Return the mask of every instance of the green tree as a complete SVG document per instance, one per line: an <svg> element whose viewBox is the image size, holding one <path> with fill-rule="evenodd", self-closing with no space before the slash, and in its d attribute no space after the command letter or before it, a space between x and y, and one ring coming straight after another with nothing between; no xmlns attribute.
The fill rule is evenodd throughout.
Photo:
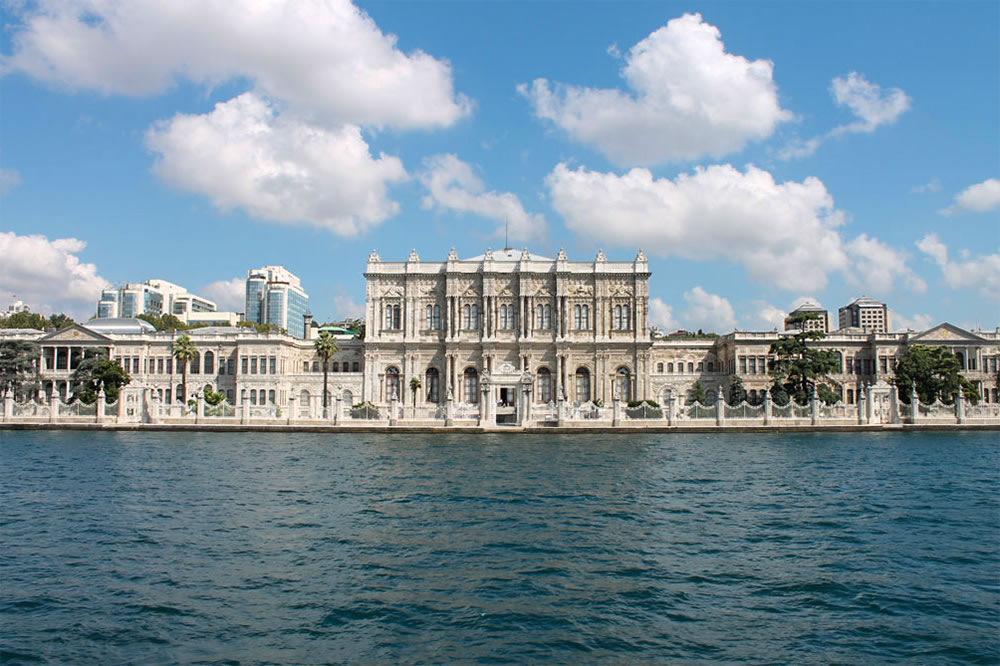
<svg viewBox="0 0 1000 666"><path fill-rule="evenodd" d="M225 393L213 390L211 384L206 384L203 388L203 396L206 404L213 406L220 404L225 398Z"/></svg>
<svg viewBox="0 0 1000 666"><path fill-rule="evenodd" d="M261 324L249 321L239 321L236 326L242 328L254 328L259 333L267 333L271 332L280 333L287 333L287 330L270 323Z"/></svg>
<svg viewBox="0 0 1000 666"><path fill-rule="evenodd" d="M776 381L772 383L770 391L770 396L773 404L780 406L784 406L788 404L790 400L790 396L784 386Z"/></svg>
<svg viewBox="0 0 1000 666"><path fill-rule="evenodd" d="M738 375L734 375L731 380L729 388L729 396L728 401L730 405L737 405L744 401L748 396L741 379Z"/></svg>
<svg viewBox="0 0 1000 666"><path fill-rule="evenodd" d="M0 327L11 329L29 329L44 330L50 326L50 321L40 314L27 312L16 312L0 319Z"/></svg>
<svg viewBox="0 0 1000 666"><path fill-rule="evenodd" d="M687 404L699 403L703 405L707 404L707 396L704 388L699 381L696 381L687 394Z"/></svg>
<svg viewBox="0 0 1000 666"><path fill-rule="evenodd" d="M974 404L978 403L980 396L975 386L961 375L961 365L959 359L945 347L915 344L908 347L897 362L893 381L902 400L908 402L911 388L915 383L918 396L921 401L928 404L939 398L946 403L952 403L957 395L960 385L966 399Z"/></svg>
<svg viewBox="0 0 1000 666"><path fill-rule="evenodd" d="M70 317L62 313L54 314L49 317L49 326L57 330L61 330L73 325L76 322Z"/></svg>
<svg viewBox="0 0 1000 666"><path fill-rule="evenodd" d="M37 391L39 384L38 369L39 347L35 342L19 340L0 341L0 396L5 397L9 389L16 396L20 396Z"/></svg>
<svg viewBox="0 0 1000 666"><path fill-rule="evenodd" d="M775 357L771 364L770 374L776 384L780 384L791 398L800 404L806 404L810 401L814 385L820 395L830 396L837 392L833 387L838 385L825 377L830 373L839 372L841 365L840 356L834 351L818 349L809 345L809 342L826 338L822 331L813 330L800 332L792 336L785 336L772 344L769 351Z"/></svg>
<svg viewBox="0 0 1000 666"><path fill-rule="evenodd" d="M314 344L317 355L322 359L323 377L323 419L328 418L328 361L338 350L336 339L329 331L322 331L316 340Z"/></svg>
<svg viewBox="0 0 1000 666"><path fill-rule="evenodd" d="M104 387L105 397L105 402L110 404L118 400L121 388L129 384L132 379L117 362L109 360L104 353L100 352L86 357L79 364L71 377L71 389L74 398L86 404L92 404L97 400L100 389Z"/></svg>
<svg viewBox="0 0 1000 666"><path fill-rule="evenodd" d="M148 322L154 326L157 331L170 331L187 330L191 328L174 315L166 313L158 316L146 314L139 314L138 318Z"/></svg>
<svg viewBox="0 0 1000 666"><path fill-rule="evenodd" d="M183 395L182 404L186 403L188 399L187 386L187 378L188 364L198 355L197 348L188 335L182 335L174 341L172 348L172 354L180 367L182 375L182 391Z"/></svg>
<svg viewBox="0 0 1000 666"><path fill-rule="evenodd" d="M414 414L415 416L416 400L416 396L417 392L421 387L421 380L416 375L410 379L409 385L411 389L413 399L412 403L414 410Z"/></svg>

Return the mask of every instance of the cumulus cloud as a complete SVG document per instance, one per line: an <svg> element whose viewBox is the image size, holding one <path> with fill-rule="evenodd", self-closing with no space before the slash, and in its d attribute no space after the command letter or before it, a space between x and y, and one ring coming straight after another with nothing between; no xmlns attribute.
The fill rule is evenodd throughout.
<svg viewBox="0 0 1000 666"><path fill-rule="evenodd" d="M147 147L157 155L154 172L172 186L209 196L219 209L241 208L254 217L286 223L302 222L325 228L345 236L353 236L397 213L399 205L387 197L386 185L406 179L407 175L399 158L383 155L373 158L358 126L347 125L332 131L277 114L268 102L249 92L217 105L211 113L200 115L178 115L151 128L146 137Z"/></svg>
<svg viewBox="0 0 1000 666"><path fill-rule="evenodd" d="M736 320L733 308L728 300L724 297L706 292L702 287L696 286L689 291L684 293L683 297L688 306L684 314L684 320L689 328L721 333L729 332L735 328Z"/></svg>
<svg viewBox="0 0 1000 666"><path fill-rule="evenodd" d="M911 99L899 88L883 90L879 85L866 80L864 76L856 72L850 72L846 78L836 77L831 81L831 92L837 104L848 108L858 118L855 122L835 128L831 133L835 134L860 132L867 133L873 132L877 127L895 122L901 114L910 108Z"/></svg>
<svg viewBox="0 0 1000 666"><path fill-rule="evenodd" d="M546 179L552 205L565 219L568 227L592 240L627 246L641 246L659 256L675 255L696 260L723 258L742 265L753 278L787 289L820 289L826 284L828 272L844 269L848 264L836 227L842 223L843 215L835 209L833 199L819 179L808 178L802 182L776 183L769 172L750 166L743 173L728 164L697 168L692 174L680 174L675 180L655 179L649 171L640 167L622 175L569 168L559 163Z"/></svg>
<svg viewBox="0 0 1000 666"><path fill-rule="evenodd" d="M908 330L919 331L923 331L932 327L935 322L933 316L929 314L915 314L910 318L895 311L891 311L891 324L893 332L899 332Z"/></svg>
<svg viewBox="0 0 1000 666"><path fill-rule="evenodd" d="M21 180L19 172L14 169L0 168L0 196L7 194L8 192L21 184Z"/></svg>
<svg viewBox="0 0 1000 666"><path fill-rule="evenodd" d="M405 54L397 48L395 35L384 35L371 18L347 0L274 0L249 4L230 0L172 0L168 2L132 2L125 0L40 0L22 5L21 23L11 36L12 54L0 57L0 71L19 71L46 82L74 90L92 90L107 94L144 95L162 92L184 79L211 87L233 79L248 79L259 94L284 101L305 114L314 115L330 123L386 125L404 128L450 126L470 111L470 101L454 92L450 64L420 51Z"/></svg>
<svg viewBox="0 0 1000 666"><path fill-rule="evenodd" d="M110 283L99 275L94 264L81 262L77 255L86 248L86 242L75 238L50 239L42 235L19 235L13 232L0 232L0 257L4 258L0 265L0 293L7 295L15 294L36 312L65 312L77 318L86 319L93 315L102 289L110 287Z"/></svg>
<svg viewBox="0 0 1000 666"><path fill-rule="evenodd" d="M425 209L451 210L461 213L468 213L499 222L495 234L504 235L505 224L509 224L509 237L515 240L534 240L544 237L547 231L547 225L543 214L527 213L517 195L508 192L500 193L493 191L487 192L483 182L476 174L472 166L451 154L443 154L426 158L420 179L429 193L423 198L422 205Z"/></svg>
<svg viewBox="0 0 1000 666"><path fill-rule="evenodd" d="M197 294L215 302L219 311L240 312L245 312L246 278L242 277L235 277L229 280L222 280L213 282L201 288Z"/></svg>
<svg viewBox="0 0 1000 666"><path fill-rule="evenodd" d="M851 133L870 133L880 126L890 124L896 121L900 115L910 108L911 99L900 88L894 88L883 91L880 85L867 81L864 76L856 72L851 72L846 78L836 77L831 81L830 90L836 104L849 109L858 120L854 122L836 127L826 133L807 140L795 138L777 153L777 157L782 160L797 159L813 155L824 141L829 138Z"/></svg>
<svg viewBox="0 0 1000 666"><path fill-rule="evenodd" d="M923 294L927 289L927 283L908 267L903 253L888 246L877 239L862 234L846 244L846 249L851 259L852 265L846 274L848 282L863 292L875 294L892 291L895 281L900 280L912 291Z"/></svg>
<svg viewBox="0 0 1000 666"><path fill-rule="evenodd" d="M961 261L950 260L947 246L934 234L927 234L916 245L921 251L931 257L940 268L945 284L954 289L975 288L989 300L1000 300L1000 247L995 254L979 255L973 258L966 257Z"/></svg>
<svg viewBox="0 0 1000 666"><path fill-rule="evenodd" d="M784 320L787 315L787 312L776 306L766 303L760 303L756 311L751 318L755 328L759 327L769 330L784 330Z"/></svg>
<svg viewBox="0 0 1000 666"><path fill-rule="evenodd" d="M967 212L985 212L1000 208L1000 179L990 178L983 182L968 187L955 197L955 203L940 211L943 215L950 215Z"/></svg>
<svg viewBox="0 0 1000 666"><path fill-rule="evenodd" d="M542 77L517 89L530 100L538 117L552 121L573 139L588 144L619 165L651 165L670 161L691 160L707 155L718 156L742 150L748 142L768 138L779 123L793 118L791 113L781 108L772 76L774 64L765 60L751 60L725 51L718 28L704 22L699 14L688 14L670 21L628 50L621 74L629 91L554 83Z"/></svg>
<svg viewBox="0 0 1000 666"><path fill-rule="evenodd" d="M654 297L649 300L649 316L651 325L665 332L670 332L682 327L681 324L673 317L673 307L658 297Z"/></svg>

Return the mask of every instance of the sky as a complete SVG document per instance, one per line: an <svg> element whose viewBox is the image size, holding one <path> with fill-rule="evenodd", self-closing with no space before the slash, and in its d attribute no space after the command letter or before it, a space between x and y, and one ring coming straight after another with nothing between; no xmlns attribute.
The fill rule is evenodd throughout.
<svg viewBox="0 0 1000 666"><path fill-rule="evenodd" d="M163 278L241 312L247 270L278 263L300 276L318 322L361 315L365 261L373 247L385 261L404 261L413 248L423 260L443 261L453 246L461 258L503 247L506 227L511 246L552 258L563 247L571 260L591 261L602 248L610 260L632 261L640 247L650 259L650 320L661 329L770 330L805 299L832 311L863 294L889 303L895 329L923 329L943 321L974 330L1000 327L1000 2L455 2L228 1L0 0L0 302L17 295L35 311L91 316L102 287Z"/></svg>

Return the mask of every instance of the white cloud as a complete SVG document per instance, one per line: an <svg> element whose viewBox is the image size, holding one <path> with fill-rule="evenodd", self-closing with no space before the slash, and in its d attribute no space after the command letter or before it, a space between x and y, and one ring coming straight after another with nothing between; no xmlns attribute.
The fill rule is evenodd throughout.
<svg viewBox="0 0 1000 666"><path fill-rule="evenodd" d="M671 332L681 327L681 324L674 318L672 306L668 304L659 297L654 297L649 300L649 316L651 325L656 327L665 332Z"/></svg>
<svg viewBox="0 0 1000 666"><path fill-rule="evenodd" d="M517 196L509 192L499 193L492 191L486 192L484 184L469 164L462 161L452 154L441 154L424 159L424 171L419 178L428 191L422 202L424 209L453 210L460 213L469 213L497 221L499 225L495 233L503 236L505 224L509 224L510 238L517 240L534 240L544 237L547 231L547 224L542 214L526 212Z"/></svg>
<svg viewBox="0 0 1000 666"><path fill-rule="evenodd" d="M0 71L20 71L38 79L74 90L94 90L107 94L146 95L165 91L182 78L211 87L233 79L248 79L260 95L283 100L304 113L330 123L386 125L404 128L450 126L470 111L470 101L454 93L450 65L418 50L407 55L397 48L395 35L384 35L369 16L346 0L274 0L249 4L232 0L171 0L167 2L134 2L126 0L41 0L24 4L21 26L11 34L12 54L0 59Z"/></svg>
<svg viewBox="0 0 1000 666"><path fill-rule="evenodd" d="M824 134L805 140L798 138L794 139L777 153L778 159L785 160L797 159L813 155L823 142L829 138L849 133L869 133L874 131L877 127L895 122L902 113L909 109L911 101L904 91L898 88L894 88L883 91L880 85L868 82L864 76L852 71L846 78L836 77L831 81L830 91L837 105L847 107L859 119L855 122L836 127ZM934 180L924 188L933 189ZM913 191L924 191L915 187Z"/></svg>
<svg viewBox="0 0 1000 666"><path fill-rule="evenodd" d="M771 304L763 303L759 307L754 314L753 319L754 328L763 328L767 330L784 330L784 320L787 316L787 312Z"/></svg>
<svg viewBox="0 0 1000 666"><path fill-rule="evenodd" d="M240 277L235 277L229 280L222 280L213 282L201 288L197 294L215 302L219 311L245 312L246 278Z"/></svg>
<svg viewBox="0 0 1000 666"><path fill-rule="evenodd" d="M1000 300L1000 249L994 254L980 255L965 261L953 261L948 259L948 247L934 234L925 235L916 246L935 261L941 270L945 283L952 289L975 288L989 300Z"/></svg>
<svg viewBox="0 0 1000 666"><path fill-rule="evenodd" d="M576 140L591 145L619 165L650 165L669 161L692 160L706 155L718 156L742 150L748 142L768 138L779 123L791 119L792 114L781 108L772 76L773 64L765 60L752 60L726 53L718 28L704 22L699 14L686 14L669 22L629 49L621 75L630 90L600 89L550 82L542 77L517 89L531 101L538 117L550 120Z"/></svg>
<svg viewBox="0 0 1000 666"><path fill-rule="evenodd" d="M940 211L944 215L951 215L966 212L985 212L1000 208L1000 179L990 178L983 182L970 186L956 196L954 204Z"/></svg>
<svg viewBox="0 0 1000 666"><path fill-rule="evenodd" d="M810 177L801 182L776 183L770 173L749 165L744 173L727 164L697 168L693 174L681 174L674 180L653 178L648 169L636 168L623 175L569 168L559 163L546 179L553 208L564 217L569 228L591 240L632 247L640 246L659 256L674 255L696 260L723 258L742 265L753 278L786 289L819 289L825 286L828 272L844 269L849 263L836 228L843 220L843 215L835 209L833 199L819 179Z"/></svg>
<svg viewBox="0 0 1000 666"><path fill-rule="evenodd" d="M110 287L110 283L99 275L94 264L81 262L77 255L86 247L86 242L75 238L50 239L42 235L19 235L13 232L0 232L0 291L5 296L15 294L36 312L65 312L79 319L86 319L93 316L102 289Z"/></svg>
<svg viewBox="0 0 1000 666"><path fill-rule="evenodd" d="M333 298L334 320L341 321L348 318L364 318L365 312L365 307L364 303L358 301L341 286L337 287L338 292Z"/></svg>
<svg viewBox="0 0 1000 666"><path fill-rule="evenodd" d="M682 296L689 306L684 314L684 320L690 329L701 329L707 332L725 333L734 330L736 323L736 319L733 308L726 298L706 292L702 287L696 286Z"/></svg>
<svg viewBox="0 0 1000 666"><path fill-rule="evenodd" d="M895 311L891 311L891 323L893 331L903 331L907 330L920 331L926 330L933 326L935 322L933 316L928 314L915 314L911 317L907 317Z"/></svg>
<svg viewBox="0 0 1000 666"><path fill-rule="evenodd" d="M407 176L399 158L383 155L373 159L358 127L350 124L331 131L276 113L270 104L250 92L216 105L212 112L202 115L178 115L152 128L146 135L147 146L158 156L153 171L170 185L209 196L219 209L241 208L254 217L288 223L303 222L329 229L342 236L353 236L397 213L399 204L387 198L386 184L405 180Z"/></svg>
<svg viewBox="0 0 1000 666"><path fill-rule="evenodd" d="M895 282L899 279L911 290L917 293L925 293L928 285L907 266L904 254L888 246L877 239L862 234L846 244L845 248L853 264L846 273L848 282L865 293L876 294L891 292Z"/></svg>
<svg viewBox="0 0 1000 666"><path fill-rule="evenodd" d="M850 72L846 78L835 77L831 83L831 92L836 103L841 106L846 106L859 120L855 122L835 128L830 134L862 132L867 133L874 131L877 127L895 122L902 113L909 109L911 100L899 87L883 91L879 85L867 81L864 76L855 72Z"/></svg>
<svg viewBox="0 0 1000 666"><path fill-rule="evenodd" d="M915 186L911 188L911 192L916 193L935 192L940 191L942 186L939 178L935 177L925 184Z"/></svg>
<svg viewBox="0 0 1000 666"><path fill-rule="evenodd" d="M21 184L21 180L19 172L14 169L0 168L0 197Z"/></svg>

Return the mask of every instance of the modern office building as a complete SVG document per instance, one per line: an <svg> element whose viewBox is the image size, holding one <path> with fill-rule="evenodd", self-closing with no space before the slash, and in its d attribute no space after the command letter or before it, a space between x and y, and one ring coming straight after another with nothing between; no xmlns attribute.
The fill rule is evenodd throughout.
<svg viewBox="0 0 1000 666"><path fill-rule="evenodd" d="M235 313L219 313L214 302L191 293L181 286L159 279L151 279L141 283L127 283L117 288L103 290L97 305L97 318L134 318L141 314L156 316L167 314L174 315L184 323L220 321L233 324L237 319Z"/></svg>
<svg viewBox="0 0 1000 666"><path fill-rule="evenodd" d="M887 305L870 298L863 296L856 299L846 306L839 309L838 314L838 329L858 328L865 332L878 333L888 333L891 329L890 317Z"/></svg>
<svg viewBox="0 0 1000 666"><path fill-rule="evenodd" d="M816 330L825 333L829 332L829 316L828 311L817 304L813 302L807 301L791 312L784 320L784 326L785 330L799 330L803 331ZM812 319L807 319L803 321L794 321L799 314L815 315Z"/></svg>
<svg viewBox="0 0 1000 666"><path fill-rule="evenodd" d="M262 324L271 324L287 331L291 336L302 339L306 337L303 317L309 312L309 297L302 287L300 279L282 266L265 266L259 269L250 270L246 281L245 314L246 321Z"/></svg>
<svg viewBox="0 0 1000 666"><path fill-rule="evenodd" d="M6 311L0 311L0 318L4 318L13 314L30 312L30 308L24 304L22 300L18 299L15 293L12 300L8 305Z"/></svg>

